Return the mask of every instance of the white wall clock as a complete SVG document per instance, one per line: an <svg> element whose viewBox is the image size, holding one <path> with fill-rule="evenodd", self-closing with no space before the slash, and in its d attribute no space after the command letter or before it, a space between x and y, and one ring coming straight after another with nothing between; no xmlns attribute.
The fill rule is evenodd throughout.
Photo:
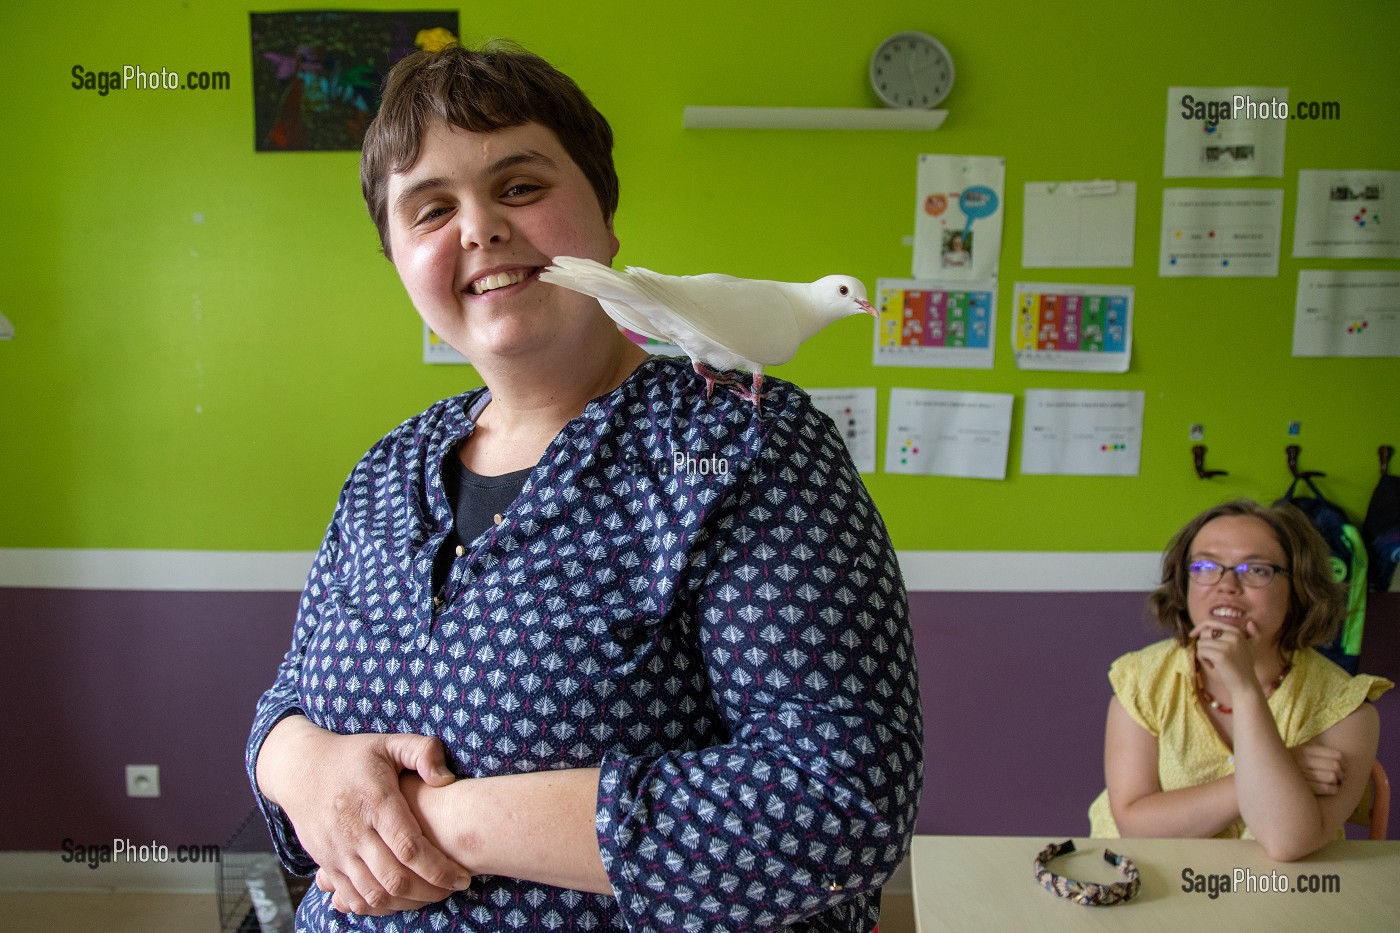
<svg viewBox="0 0 1400 933"><path fill-rule="evenodd" d="M946 48L934 37L918 31L905 31L889 36L879 45L871 59L869 72L872 88L887 106L911 109L933 109L946 98L952 87L955 73L953 61Z"/></svg>

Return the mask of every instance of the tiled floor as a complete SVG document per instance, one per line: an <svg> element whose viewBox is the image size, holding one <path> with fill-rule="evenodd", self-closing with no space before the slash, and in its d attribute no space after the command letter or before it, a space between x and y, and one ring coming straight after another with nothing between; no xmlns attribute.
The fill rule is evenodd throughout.
<svg viewBox="0 0 1400 933"><path fill-rule="evenodd" d="M217 897L212 894L120 894L0 892L0 928L7 933L216 933L219 928ZM912 901L909 895L887 894L884 899L880 929L881 933L914 933Z"/></svg>

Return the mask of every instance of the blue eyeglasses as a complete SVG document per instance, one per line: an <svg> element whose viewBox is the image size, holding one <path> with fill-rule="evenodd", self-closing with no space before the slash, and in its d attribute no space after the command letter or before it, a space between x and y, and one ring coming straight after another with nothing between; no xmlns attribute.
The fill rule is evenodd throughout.
<svg viewBox="0 0 1400 933"><path fill-rule="evenodd" d="M1248 562L1233 566L1227 566L1211 560L1201 559L1189 562L1187 569L1192 580L1202 585L1214 585L1222 579L1226 571L1233 572L1242 585L1254 588L1266 587L1273 581L1276 575L1292 576L1286 568L1270 563Z"/></svg>

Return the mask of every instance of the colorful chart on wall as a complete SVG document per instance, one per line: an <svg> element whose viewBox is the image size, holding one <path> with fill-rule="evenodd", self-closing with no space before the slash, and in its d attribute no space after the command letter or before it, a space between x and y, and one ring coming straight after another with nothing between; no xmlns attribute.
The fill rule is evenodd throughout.
<svg viewBox="0 0 1400 933"><path fill-rule="evenodd" d="M1020 369L1095 372L1126 372L1131 356L1134 288L1127 286L1016 283L1014 287L1012 345L1016 364Z"/></svg>
<svg viewBox="0 0 1400 933"><path fill-rule="evenodd" d="M647 336L619 326L619 330L632 342L638 345L651 354L665 356L687 356L684 350L672 343Z"/></svg>
<svg viewBox="0 0 1400 933"><path fill-rule="evenodd" d="M877 283L876 306L878 319L875 331L874 365L967 368L991 368L994 362L996 280L960 283L935 280L899 279L880 279Z"/></svg>
<svg viewBox="0 0 1400 933"><path fill-rule="evenodd" d="M436 50L459 36L457 11L380 12L317 10L250 14L255 143L256 151L360 150L365 130L376 112L383 78L394 63L418 48Z"/></svg>

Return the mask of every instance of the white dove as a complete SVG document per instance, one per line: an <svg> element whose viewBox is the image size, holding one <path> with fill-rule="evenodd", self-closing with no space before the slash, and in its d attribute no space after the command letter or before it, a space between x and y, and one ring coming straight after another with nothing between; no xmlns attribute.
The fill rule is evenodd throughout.
<svg viewBox="0 0 1400 933"><path fill-rule="evenodd" d="M800 344L837 319L860 313L876 314L859 279L832 274L809 284L740 278L716 273L676 277L633 266L621 272L590 259L560 256L539 275L540 280L595 297L613 321L634 332L678 346L692 359L695 371L705 379L709 398L717 382L731 387L733 393L760 408L763 368L792 360ZM724 371L742 369L752 373L752 391Z"/></svg>

